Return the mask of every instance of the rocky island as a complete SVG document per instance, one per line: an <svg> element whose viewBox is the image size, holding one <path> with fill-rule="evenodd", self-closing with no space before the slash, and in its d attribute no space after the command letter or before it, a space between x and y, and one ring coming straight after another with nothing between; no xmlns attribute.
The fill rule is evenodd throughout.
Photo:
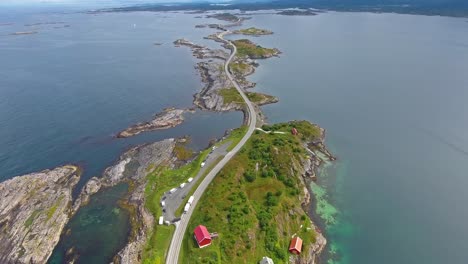
<svg viewBox="0 0 468 264"><path fill-rule="evenodd" d="M143 132L171 128L176 126L180 124L185 120L183 115L187 112L192 112L193 110L180 109L172 108L167 108L160 113L155 116L152 121L137 124L130 127L122 131L117 134L117 138L125 138L137 135Z"/></svg>
<svg viewBox="0 0 468 264"><path fill-rule="evenodd" d="M295 16L312 16L317 15L317 13L309 9L302 9L296 10L298 9L294 9L292 10L284 10L280 11L277 13L278 15Z"/></svg>
<svg viewBox="0 0 468 264"><path fill-rule="evenodd" d="M274 34L272 33L274 32L264 29L259 29L254 27L250 27L250 28L238 30L233 31L234 34L239 34L255 36L268 35Z"/></svg>
<svg viewBox="0 0 468 264"><path fill-rule="evenodd" d="M16 177L0 183L0 263L45 263L51 254L60 237L61 232L71 216L72 190L79 180L81 172L77 166L67 165L53 169Z"/></svg>
<svg viewBox="0 0 468 264"><path fill-rule="evenodd" d="M195 57L206 60L197 63L196 67L200 73L202 81L206 85L200 92L194 95L194 104L202 109L216 111L244 110L243 100L238 92L230 86L231 84L224 71L224 64L229 54L221 50L212 50L206 47L198 45L184 39L173 42L178 46L185 46L190 47ZM279 55L280 51L276 49L269 49L259 46L248 40L237 40L232 42L238 49L238 54L235 59L230 65L231 72L235 75L237 82L244 88L251 88L256 85L248 81L244 78L253 73L258 64L252 59L264 59ZM262 94L254 97L254 93L250 93L253 98L264 98L253 102L262 105L277 102L277 98ZM217 34L212 34L206 38L222 43L226 49L230 46Z"/></svg>

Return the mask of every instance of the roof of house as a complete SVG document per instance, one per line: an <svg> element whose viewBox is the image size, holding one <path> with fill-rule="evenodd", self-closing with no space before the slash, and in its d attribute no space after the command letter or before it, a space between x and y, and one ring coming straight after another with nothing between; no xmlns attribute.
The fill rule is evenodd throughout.
<svg viewBox="0 0 468 264"><path fill-rule="evenodd" d="M296 250L299 252L301 252L302 246L302 239L298 237L294 237L291 241L290 245L289 250L295 249Z"/></svg>
<svg viewBox="0 0 468 264"><path fill-rule="evenodd" d="M205 226L201 225L200 225L196 227L194 231L195 237L198 242L203 241L205 239L211 239L211 238L210 234Z"/></svg>

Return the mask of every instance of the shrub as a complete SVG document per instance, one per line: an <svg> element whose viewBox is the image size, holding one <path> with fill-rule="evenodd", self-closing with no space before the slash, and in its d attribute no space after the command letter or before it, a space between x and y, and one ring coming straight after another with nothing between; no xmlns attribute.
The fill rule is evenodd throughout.
<svg viewBox="0 0 468 264"><path fill-rule="evenodd" d="M256 177L255 173L249 172L245 172L244 175L245 179L249 182L254 182L256 178Z"/></svg>

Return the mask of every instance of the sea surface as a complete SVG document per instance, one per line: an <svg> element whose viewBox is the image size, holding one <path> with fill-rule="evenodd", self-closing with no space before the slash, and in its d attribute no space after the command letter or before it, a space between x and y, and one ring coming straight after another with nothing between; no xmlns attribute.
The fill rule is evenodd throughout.
<svg viewBox="0 0 468 264"><path fill-rule="evenodd" d="M467 175L468 167L468 27L467 19L389 14L329 12L310 17L258 14L245 22L245 27L253 26L273 30L275 34L251 39L264 46L279 48L283 53L280 58L265 60L249 79L258 83L256 90L279 96L280 103L262 107L271 123L305 118L327 129L326 144L339 160L320 169L318 183L310 185L319 204L313 207L330 243L322 259L324 263L359 264L391 264L437 263L464 264L468 258L468 209ZM139 12L100 14L56 14L0 15L1 23L15 23L0 28L0 180L74 161L85 168L84 180L100 173L130 146L159 139L191 134L195 147L205 147L210 138L221 136L226 129L238 126L242 118L239 113L217 114L198 111L179 127L123 140L114 139L112 135L131 124L148 119L155 113L168 106L189 107L193 95L201 86L199 76L193 68L195 61L187 48L174 48L171 41L183 37L208 45L218 45L201 38L213 32L209 29L194 29L195 24L215 21L197 18L196 14L183 14ZM51 260L59 264L65 251L73 245L80 254L80 263L106 263L124 243L128 228L128 216L117 207L118 198L126 192L126 186L121 185L97 196L73 218L67 228L71 228L71 235L61 241ZM52 24L32 26L39 34L11 36L10 32L30 30L25 24L52 21L65 22L68 27Z"/></svg>
<svg viewBox="0 0 468 264"><path fill-rule="evenodd" d="M267 15L258 15L246 21L245 27L254 26L274 31L275 35L250 38L263 46L279 48L283 53L280 58L261 61L257 72L249 79L258 83L256 90L280 97L279 103L262 108L271 123L303 118L314 122L326 129L326 144L338 159L336 163L328 164L320 170L318 185L311 185L319 204L315 209L320 215L329 243L323 262L328 263L353 264L436 264L440 263L463 264L468 261L468 191L468 25L466 19L409 15L362 13L341 13L329 12L310 17Z"/></svg>

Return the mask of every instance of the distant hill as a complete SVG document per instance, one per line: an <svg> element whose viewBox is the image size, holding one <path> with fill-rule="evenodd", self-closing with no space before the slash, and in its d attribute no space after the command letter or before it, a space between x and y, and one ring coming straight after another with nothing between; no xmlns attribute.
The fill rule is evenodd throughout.
<svg viewBox="0 0 468 264"><path fill-rule="evenodd" d="M107 9L106 11L141 11L145 10L162 11L185 10L221 10L238 9L246 11L253 10L265 10L291 8L300 8L304 9L313 8L341 11L358 11L381 12L390 12L410 14L436 15L462 17L468 17L468 0L236 0L227 2L221 0L217 2L224 5L215 5L216 1L197 1L182 3L176 3L169 5L165 5L160 3L144 4L120 8Z"/></svg>

